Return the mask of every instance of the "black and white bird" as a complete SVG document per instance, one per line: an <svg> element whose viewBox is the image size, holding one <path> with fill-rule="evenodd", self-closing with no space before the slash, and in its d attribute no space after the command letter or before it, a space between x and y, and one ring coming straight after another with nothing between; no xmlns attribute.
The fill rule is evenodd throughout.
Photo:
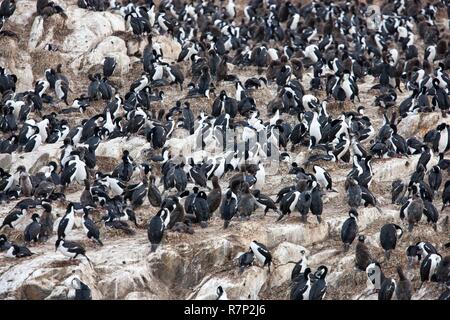
<svg viewBox="0 0 450 320"><path fill-rule="evenodd" d="M106 78L111 77L115 69L116 65L116 61L114 57L105 57L104 61L103 62L103 76Z"/></svg>
<svg viewBox="0 0 450 320"><path fill-rule="evenodd" d="M91 290L88 285L87 285L83 282L76 276L75 276L71 279L70 284L70 289L67 295L68 299L71 300L92 300L92 295Z"/></svg>
<svg viewBox="0 0 450 320"><path fill-rule="evenodd" d="M91 260L86 256L86 251L84 247L80 244L75 242L65 240L60 238L56 240L55 247L55 251L59 251L60 252L65 256L70 258L70 260L76 259L79 255L83 256L88 260L89 264L93 265L92 264Z"/></svg>
<svg viewBox="0 0 450 320"><path fill-rule="evenodd" d="M349 218L346 219L343 224L341 228L341 241L343 242L344 246L344 252L347 252L349 250L350 246L353 242L358 232L358 224L357 226L358 212L353 207L349 212Z"/></svg>
<svg viewBox="0 0 450 320"><path fill-rule="evenodd" d="M328 272L328 268L326 266L322 265L321 265L314 274L313 277L315 278L312 283L309 295L309 300L321 300L325 297L326 293L327 287L326 277Z"/></svg>
<svg viewBox="0 0 450 320"><path fill-rule="evenodd" d="M397 241L401 238L403 233L403 229L399 226L395 224L386 224L381 228L380 233L380 243L384 251L386 259L389 260L391 251L395 249L397 244Z"/></svg>
<svg viewBox="0 0 450 320"><path fill-rule="evenodd" d="M35 214L32 215L32 222L25 228L24 233L24 239L27 243L28 242L34 241L35 243L38 242L41 231L41 228L40 219L39 215L35 213Z"/></svg>
<svg viewBox="0 0 450 320"><path fill-rule="evenodd" d="M25 246L21 246L14 244L12 244L10 248L6 250L5 255L6 257L13 258L22 258L31 256L35 253L33 253Z"/></svg>
<svg viewBox="0 0 450 320"><path fill-rule="evenodd" d="M230 188L225 194L222 200L222 202L220 208L221 217L224 222L224 230L228 227L231 220L235 215L237 213L238 203L237 197Z"/></svg>
<svg viewBox="0 0 450 320"><path fill-rule="evenodd" d="M89 239L96 241L99 245L103 246L103 244L101 240L100 239L100 233L99 229L95 224L93 220L89 216L91 208L89 207L84 207L83 210L84 213L82 219L83 230L88 238Z"/></svg>
<svg viewBox="0 0 450 320"><path fill-rule="evenodd" d="M249 250L249 251L242 254L238 257L238 262L240 269L240 273L242 273L246 267L248 267L252 265L254 261L255 257L255 256L251 247Z"/></svg>
<svg viewBox="0 0 450 320"><path fill-rule="evenodd" d="M387 279L382 271L381 266L378 262L374 262L370 264L369 265L366 270L366 273L370 282L372 283L375 292L379 292L382 286L382 285L386 280ZM394 292L394 290L392 290L392 295Z"/></svg>
<svg viewBox="0 0 450 320"><path fill-rule="evenodd" d="M316 165L312 167L314 171L314 176L316 177L317 181L325 190L334 191L333 186L331 175L324 169L321 167Z"/></svg>
<svg viewBox="0 0 450 320"><path fill-rule="evenodd" d="M310 277L312 276L310 268L306 268L302 273L299 273L292 285L290 293L290 300L309 300L310 296L311 285L311 281Z"/></svg>
<svg viewBox="0 0 450 320"><path fill-rule="evenodd" d="M166 228L170 221L170 213L167 207L159 210L157 214L151 218L148 227L147 232L148 238L151 244L151 252L155 252L162 240L164 232Z"/></svg>
<svg viewBox="0 0 450 320"><path fill-rule="evenodd" d="M254 240L250 245L250 248L253 252L256 259L260 261L263 265L263 267L268 266L268 270L270 274L270 266L272 263L272 256L270 252L265 245Z"/></svg>
<svg viewBox="0 0 450 320"><path fill-rule="evenodd" d="M62 218L59 222L57 230L57 233L58 239L65 239L67 235L71 232L73 227L75 223L75 214L74 205L73 203L69 203L67 207L65 215Z"/></svg>
<svg viewBox="0 0 450 320"><path fill-rule="evenodd" d="M423 260L420 266L420 276L421 284L419 288L420 289L424 283L424 282L429 281L436 282L437 280L436 274L437 268L442 259L441 255L437 253L429 253Z"/></svg>
<svg viewBox="0 0 450 320"><path fill-rule="evenodd" d="M25 219L27 215L27 208L23 207L16 210L14 210L9 213L4 219L0 228L1 229L6 226L8 226L13 229Z"/></svg>

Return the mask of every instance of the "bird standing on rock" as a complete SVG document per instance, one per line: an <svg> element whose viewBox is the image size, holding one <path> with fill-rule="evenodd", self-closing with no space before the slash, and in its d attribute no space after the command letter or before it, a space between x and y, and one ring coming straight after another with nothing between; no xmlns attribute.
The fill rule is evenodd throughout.
<svg viewBox="0 0 450 320"><path fill-rule="evenodd" d="M358 232L358 224L357 226L358 212L353 207L349 212L349 218L347 218L344 222L341 228L341 239L344 245L344 252L347 252L349 249Z"/></svg>

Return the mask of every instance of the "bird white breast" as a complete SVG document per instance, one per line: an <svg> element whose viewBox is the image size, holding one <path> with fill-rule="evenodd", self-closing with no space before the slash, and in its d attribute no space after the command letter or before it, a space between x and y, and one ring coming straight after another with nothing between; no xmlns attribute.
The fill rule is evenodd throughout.
<svg viewBox="0 0 450 320"><path fill-rule="evenodd" d="M22 212L18 215L18 219L12 222L11 224L15 227L21 223L25 218L26 216L26 214L23 214Z"/></svg>
<svg viewBox="0 0 450 320"><path fill-rule="evenodd" d="M76 181L81 183L82 182L87 178L86 166L85 166L84 162L80 161L81 160L76 160L76 171L74 176Z"/></svg>
<svg viewBox="0 0 450 320"><path fill-rule="evenodd" d="M326 179L324 174L324 170L321 168L317 167L316 170L316 178L319 183L322 187L325 187L329 184L328 183Z"/></svg>
<svg viewBox="0 0 450 320"><path fill-rule="evenodd" d="M255 174L257 180L254 186L254 189L259 190L262 188L265 182L265 171L263 166L261 165L260 164L260 169L256 172L256 176Z"/></svg>
<svg viewBox="0 0 450 320"><path fill-rule="evenodd" d="M120 195L123 193L123 189L118 185L117 180L107 177L107 184L110 190L112 191L114 197L115 196Z"/></svg>
<svg viewBox="0 0 450 320"><path fill-rule="evenodd" d="M77 254L68 251L68 249L62 245L62 243L60 243L60 245L58 247L58 251L60 251L64 256L71 257L71 258L75 256Z"/></svg>
<svg viewBox="0 0 450 320"><path fill-rule="evenodd" d="M305 48L305 56L311 59L313 63L316 63L318 61L318 57L316 56L315 52L314 52L316 48L319 48L315 45L310 45Z"/></svg>
<svg viewBox="0 0 450 320"><path fill-rule="evenodd" d="M57 80L55 84L55 91L58 98L60 99L64 98L65 93L63 92L61 84L61 80Z"/></svg>
<svg viewBox="0 0 450 320"><path fill-rule="evenodd" d="M226 8L227 10L228 15L232 18L234 18L235 14L235 5L233 1L231 0L228 3Z"/></svg>
<svg viewBox="0 0 450 320"><path fill-rule="evenodd" d="M316 139L316 143L319 143L319 141L321 138L320 123L319 123L317 118L317 114L315 114L312 122L310 126L310 135L314 136Z"/></svg>
<svg viewBox="0 0 450 320"><path fill-rule="evenodd" d="M237 101L241 101L241 94L243 90L244 89L240 86L238 86L236 90L236 99Z"/></svg>
<svg viewBox="0 0 450 320"><path fill-rule="evenodd" d="M74 225L75 219L74 215L72 214L66 217L68 219L68 223L64 231L65 235L67 236L68 234L72 229Z"/></svg>
<svg viewBox="0 0 450 320"><path fill-rule="evenodd" d="M39 129L39 135L41 136L42 140L42 141L46 141L46 140L48 136L47 131L46 129L49 124L49 120L47 119L45 119L41 121L37 124L37 126Z"/></svg>
<svg viewBox="0 0 450 320"><path fill-rule="evenodd" d="M163 30L166 31L168 30L168 28L165 23L165 21L162 15L161 14L158 18L158 23Z"/></svg>
<svg viewBox="0 0 450 320"><path fill-rule="evenodd" d="M155 72L153 76L153 80L158 80L162 79L163 74L163 70L162 66L158 65L159 66L156 66Z"/></svg>
<svg viewBox="0 0 450 320"><path fill-rule="evenodd" d="M350 81L348 80L344 80L342 85L342 89L345 91L347 99L350 99L351 95L352 97L353 92L350 85Z"/></svg>
<svg viewBox="0 0 450 320"><path fill-rule="evenodd" d="M426 49L429 51L428 61L431 63L434 61L436 54L436 50L435 46L431 46Z"/></svg>
<svg viewBox="0 0 450 320"><path fill-rule="evenodd" d="M289 208L290 211L292 212L294 209L298 201L300 196L300 192L296 191L294 193L294 198Z"/></svg>
<svg viewBox="0 0 450 320"><path fill-rule="evenodd" d="M83 224L82 222L83 229L86 234L89 232L89 229L86 228L84 221L84 218L83 220Z"/></svg>
<svg viewBox="0 0 450 320"><path fill-rule="evenodd" d="M439 153L441 153L445 152L446 146L447 148L448 140L448 130L447 128L443 128L445 129L440 132L439 149L438 147Z"/></svg>
<svg viewBox="0 0 450 320"><path fill-rule="evenodd" d="M40 135L38 134L34 135L34 139L32 136L32 138L30 138L35 140L35 144L32 150L33 151L37 150L41 144L42 143L42 139Z"/></svg>
<svg viewBox="0 0 450 320"><path fill-rule="evenodd" d="M5 254L6 257L11 258L15 258L14 254L13 256L14 247L12 245L7 251Z"/></svg>
<svg viewBox="0 0 450 320"><path fill-rule="evenodd" d="M434 274L437 267L441 260L441 257L435 254L433 254L430 256L431 262L430 273L430 277Z"/></svg>
<svg viewBox="0 0 450 320"><path fill-rule="evenodd" d="M290 28L293 31L297 30L298 24L300 17L300 15L299 14L295 14L292 21Z"/></svg>
<svg viewBox="0 0 450 320"><path fill-rule="evenodd" d="M262 263L264 263L266 259L258 250L258 248L260 248L256 243L252 242L250 245L251 248L256 258Z"/></svg>

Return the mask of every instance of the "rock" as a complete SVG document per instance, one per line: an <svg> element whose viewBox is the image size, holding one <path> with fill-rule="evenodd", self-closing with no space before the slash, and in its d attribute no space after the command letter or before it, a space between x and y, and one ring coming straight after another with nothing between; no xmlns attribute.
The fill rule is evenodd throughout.
<svg viewBox="0 0 450 320"><path fill-rule="evenodd" d="M438 112L433 112L431 113L421 113L410 115L402 119L398 126L398 133L406 138L412 136L416 136L421 139L426 133L428 131L434 128L441 122L450 123L450 119L446 118L442 118L441 114Z"/></svg>
<svg viewBox="0 0 450 320"><path fill-rule="evenodd" d="M351 270L353 271L346 272L342 272L338 278L336 280L333 285L334 286L338 287L343 286L365 286L366 283L368 278L366 273L362 271Z"/></svg>
<svg viewBox="0 0 450 320"><path fill-rule="evenodd" d="M143 149L150 147L145 138L141 137L134 137L128 140L125 138L119 137L105 142L100 144L99 145L96 151L96 155L99 156L107 157L116 159L120 159L124 150L130 150L130 156L135 160L139 160L141 157L141 153Z"/></svg>
<svg viewBox="0 0 450 320"><path fill-rule="evenodd" d="M36 13L36 1L23 0L21 1L16 1L16 8L13 15L9 18L10 21L21 26L25 26L33 15L34 14Z"/></svg>
<svg viewBox="0 0 450 320"><path fill-rule="evenodd" d="M270 283L269 282L270 288L274 288L282 285L291 279L291 274L296 262L297 262L305 256L300 252L305 251L305 255L308 256L309 254L309 250L302 246L287 242L282 242L276 249L272 254L273 258L276 262L272 266L273 273L271 274Z"/></svg>
<svg viewBox="0 0 450 320"><path fill-rule="evenodd" d="M47 300L66 300L67 298L68 291L67 287L63 286L56 286L52 292L44 299Z"/></svg>
<svg viewBox="0 0 450 320"><path fill-rule="evenodd" d="M309 223L307 224L286 224L272 225L268 226L266 235L266 239L264 243L270 248L276 246L282 242L287 241L296 244L300 244L305 246L313 244L322 241L328 237L328 223L315 224L317 223Z"/></svg>
<svg viewBox="0 0 450 320"><path fill-rule="evenodd" d="M1 168L6 171L9 171L11 167L12 163L12 156L9 154L0 154L0 168Z"/></svg>
<svg viewBox="0 0 450 320"><path fill-rule="evenodd" d="M176 61L181 51L181 46L174 38L166 36L167 35L158 35L153 37L153 41L157 43L159 43L164 54L163 59L168 60Z"/></svg>
<svg viewBox="0 0 450 320"><path fill-rule="evenodd" d="M193 257L190 259L182 258L179 252L180 248L176 251L170 248L159 250L156 253L149 256L149 266L152 275L166 285L176 285L180 287L189 287L194 285L200 281L212 268L219 267L231 261L238 249L236 246L226 239L218 239L214 242L208 241L201 241L193 253L190 248L187 254ZM189 274L189 277L183 277L182 274Z"/></svg>
<svg viewBox="0 0 450 320"><path fill-rule="evenodd" d="M72 6L67 7L67 17L66 24L72 31L65 39L62 45L62 50L70 55L74 59L70 66L74 69L78 69L80 65L81 59L76 59L93 49L107 37L111 36L115 31L125 31L125 22L122 16L107 11L101 12L95 12Z"/></svg>
<svg viewBox="0 0 450 320"><path fill-rule="evenodd" d="M10 37L2 37L0 45L0 66L4 67L8 72L18 75L22 75L18 79L16 85L16 92L26 91L33 87L33 75L32 73L30 57L28 53L20 50L16 38Z"/></svg>
<svg viewBox="0 0 450 320"><path fill-rule="evenodd" d="M282 242L276 249L272 254L273 258L277 260L277 264L285 264L291 261L297 262L305 256L309 257L309 250L302 246L288 242ZM305 254L300 253L305 250Z"/></svg>
<svg viewBox="0 0 450 320"><path fill-rule="evenodd" d="M359 213L357 222L359 231L360 232L364 231L370 224L377 220L381 217L388 218L395 218L399 213L395 210L391 210L385 209L382 214L374 207L368 207L366 208L362 207L358 207L358 213ZM345 215L341 217L329 219L327 222L329 226L330 234L335 237L340 237L341 228L344 221L349 217Z"/></svg>
<svg viewBox="0 0 450 320"><path fill-rule="evenodd" d="M56 143L54 144L47 144L41 145L39 149L33 152L25 153L14 153L12 156L12 161L11 170L14 171L21 165L25 166L29 173L33 173L32 169L37 171L43 166L47 165L50 159L55 160L58 164L61 150L59 147L63 144L61 143Z"/></svg>
<svg viewBox="0 0 450 320"><path fill-rule="evenodd" d="M44 299L52 292L50 288L46 288L42 287L41 283L34 283L30 282L22 286L20 292L19 290L18 299L25 300L42 300Z"/></svg>
<svg viewBox="0 0 450 320"><path fill-rule="evenodd" d="M110 36L101 41L91 52L85 55L80 63L80 68L87 70L93 66L98 64L102 64L105 57L114 57L116 61L116 67L114 73L117 76L125 74L129 71L130 63L130 59L127 54L127 50L125 41L118 37Z"/></svg>
<svg viewBox="0 0 450 320"><path fill-rule="evenodd" d="M34 174L38 172L42 167L48 164L50 157L48 153L43 153L43 154L39 156L31 168L28 169L30 174Z"/></svg>
<svg viewBox="0 0 450 320"><path fill-rule="evenodd" d="M42 16L37 16L34 20L31 29L28 45L30 49L37 48L39 44L39 40L43 37L44 29L44 20ZM45 44L41 45L45 47Z"/></svg>
<svg viewBox="0 0 450 320"><path fill-rule="evenodd" d="M332 248L330 249L325 249L315 254L310 257L307 256L308 260L308 264L312 266L318 266L325 263L326 262L330 259L336 256L340 252L337 250Z"/></svg>
<svg viewBox="0 0 450 320"><path fill-rule="evenodd" d="M98 284L98 288L102 293L104 299L124 299L130 292L143 290L147 290L148 280L143 280L148 278L147 271L143 264L133 264L135 265L125 267L115 271L111 270L111 272L108 276L103 278Z"/></svg>
<svg viewBox="0 0 450 320"><path fill-rule="evenodd" d="M228 299L241 300L246 300L250 299L252 300L259 299L259 294L267 280L268 276L268 271L262 271L260 267L254 266L246 269L243 273L232 279L214 277L205 282L198 291L195 300L210 300L216 298L216 289L220 284L226 293L227 293Z"/></svg>
<svg viewBox="0 0 450 320"><path fill-rule="evenodd" d="M393 159L384 162L382 166L376 166L374 170L374 178L373 176L374 181L392 181L398 178L402 178L407 177L415 171L416 165L420 155L413 155L408 158Z"/></svg>

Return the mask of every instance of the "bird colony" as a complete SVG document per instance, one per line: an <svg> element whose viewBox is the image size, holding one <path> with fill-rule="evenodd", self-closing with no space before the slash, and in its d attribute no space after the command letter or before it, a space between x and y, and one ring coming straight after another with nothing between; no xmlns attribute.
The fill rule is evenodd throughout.
<svg viewBox="0 0 450 320"><path fill-rule="evenodd" d="M378 1L180 0L67 0L0 0L0 299L280 299L303 300L358 299L387 300L450 299L450 240L449 235L450 169L449 28L449 1L401 0Z"/></svg>

